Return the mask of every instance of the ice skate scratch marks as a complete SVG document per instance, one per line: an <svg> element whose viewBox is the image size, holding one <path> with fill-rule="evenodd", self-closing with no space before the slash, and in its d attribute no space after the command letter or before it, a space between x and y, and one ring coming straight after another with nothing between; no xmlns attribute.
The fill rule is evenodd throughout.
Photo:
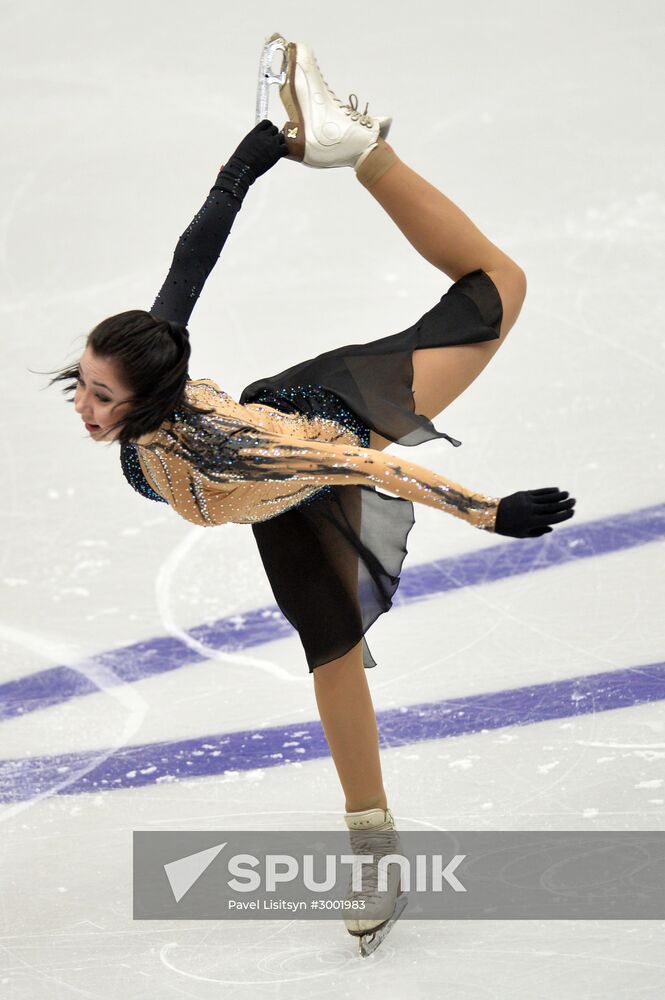
<svg viewBox="0 0 665 1000"><path fill-rule="evenodd" d="M544 950L534 950L532 955L539 956L556 957L557 962L564 957L578 958L583 960L585 969L597 962L604 962L630 966L634 965L643 967L660 969L665 967L665 963L646 962L640 960L595 954L586 953L569 953L553 949L548 951ZM503 948L487 947L483 946L483 955L515 955L519 959L524 957L524 951L507 947ZM478 954L478 949L457 948L447 948L448 953L462 955L471 955L476 959Z"/></svg>
<svg viewBox="0 0 665 1000"><path fill-rule="evenodd" d="M82 675L100 691L115 699L126 711L125 722L112 745L103 749L99 753L81 754L76 769L68 769L67 777L61 780L55 779L45 791L36 790L30 801L20 802L3 812L0 820L8 819L40 799L66 790L67 786L82 779L90 772L101 766L138 732L148 711L148 704L133 684L126 683L112 669L94 658L80 659L80 653L73 644L23 631L0 623L0 640L26 649L41 656L48 661L56 660Z"/></svg>
<svg viewBox="0 0 665 1000"><path fill-rule="evenodd" d="M632 345L624 342L611 340L605 329L599 330L585 320L580 309L576 311L574 319L558 313L554 310L539 306L533 308L533 314L556 320L556 325L561 326L567 325L572 327L578 332L582 332L586 337L598 341L604 354L611 347L627 356L635 359L650 371L657 370L665 375L665 367L659 363L655 356L643 354ZM578 299L584 298L581 290L578 294Z"/></svg>
<svg viewBox="0 0 665 1000"><path fill-rule="evenodd" d="M277 726L201 735L192 738L124 746L91 767L89 751L0 761L0 801L11 803L32 798L34 793L58 782L64 770L81 769L82 775L58 790L60 794L75 794L135 788L216 776L229 783L241 780L248 772L283 766L301 767L309 761L329 757L330 752L320 721L313 720ZM515 728L665 701L665 663L659 662L586 676L455 698L407 705L376 712L382 746L398 748L503 729L511 739L516 739ZM530 801L542 794L541 789L522 803Z"/></svg>
<svg viewBox="0 0 665 1000"><path fill-rule="evenodd" d="M171 612L171 593L178 578L181 565L187 559L198 542L204 539L208 542L208 536L199 530L192 530L185 536L180 544L176 546L160 567L156 578L155 589L156 601L161 620L166 633L181 641L184 645L203 658L257 668L280 680L290 683L304 684L308 679L300 673L294 676L274 662L247 655L225 652L221 649L209 646L194 637L177 624Z"/></svg>
<svg viewBox="0 0 665 1000"><path fill-rule="evenodd" d="M317 958L309 944L299 951L303 970L301 974L285 976L281 973L286 962L292 969L294 962L294 948L291 943L281 952L271 952L271 961L275 968L275 972L271 974L270 963L263 958L260 967L267 973L262 980L240 979L230 979L218 977L207 977L179 967L170 958L170 953L181 946L176 942L170 942L161 947L159 954L162 964L171 971L189 979L219 984L244 986L253 985L263 986L304 981L334 975L355 962L355 955L342 953L339 949L335 951L335 965L330 964L331 951L326 949L326 969L312 971L313 959ZM285 920L278 931L259 938L248 947L261 949L270 938L283 933L298 922ZM234 945L233 952L226 958L231 969L237 962L237 952L249 950ZM220 949L219 964L224 964L227 949ZM188 946L184 946L184 955L191 950Z"/></svg>
<svg viewBox="0 0 665 1000"><path fill-rule="evenodd" d="M596 748L622 749L639 750L665 750L665 743L621 743L597 741L576 740L575 744L581 746L586 746Z"/></svg>
<svg viewBox="0 0 665 1000"><path fill-rule="evenodd" d="M474 587L476 596L480 586L519 575L529 574L582 559L588 559L662 540L665 536L665 503L569 528L562 528L543 539L530 539L487 546L477 551L408 568L404 572L394 603L396 608L449 592ZM220 649L239 650L294 636L294 631L275 606L245 611L242 622L222 618L204 627L196 626L186 633L187 643L181 638L156 637L99 654L99 659L113 670L120 683L139 680L209 658L210 648L216 657ZM78 673L70 677L68 665L52 667L0 685L0 718L12 718L90 693L93 689ZM204 655L196 650L192 633L199 633L204 639ZM306 683L310 676L303 671Z"/></svg>

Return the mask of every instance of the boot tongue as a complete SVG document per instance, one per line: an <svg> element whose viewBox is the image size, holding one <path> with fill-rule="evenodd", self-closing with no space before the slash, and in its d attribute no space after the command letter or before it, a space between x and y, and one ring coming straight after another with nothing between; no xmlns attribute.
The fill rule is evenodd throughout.
<svg viewBox="0 0 665 1000"><path fill-rule="evenodd" d="M379 123L379 133L381 137L385 140L387 138L392 122L392 117L384 116L374 116L376 121Z"/></svg>

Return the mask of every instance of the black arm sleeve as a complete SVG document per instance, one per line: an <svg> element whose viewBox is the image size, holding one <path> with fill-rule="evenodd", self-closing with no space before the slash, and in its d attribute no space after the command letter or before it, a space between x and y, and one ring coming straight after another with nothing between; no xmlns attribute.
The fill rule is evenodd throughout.
<svg viewBox="0 0 665 1000"><path fill-rule="evenodd" d="M150 311L153 316L186 325L206 281L220 255L242 203L242 195L229 193L221 189L222 179L221 169L216 181L203 205L180 238L175 250L171 267Z"/></svg>

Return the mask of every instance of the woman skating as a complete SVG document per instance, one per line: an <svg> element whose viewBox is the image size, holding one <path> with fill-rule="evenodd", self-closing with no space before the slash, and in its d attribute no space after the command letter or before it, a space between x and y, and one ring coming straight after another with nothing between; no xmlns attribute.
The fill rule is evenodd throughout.
<svg viewBox="0 0 665 1000"><path fill-rule="evenodd" d="M280 92L290 119L282 134L266 120L251 130L219 174L206 202L178 242L170 272L150 311L134 310L106 319L91 332L79 363L57 374L75 393L75 406L93 440L119 440L123 472L133 487L152 501L165 502L188 521L207 527L230 522L251 524L277 603L303 642L323 727L345 796L345 818L353 838L369 832L388 835L386 850L394 849L394 824L383 787L376 722L364 668L375 666L364 637L369 627L389 606L397 588L415 501L452 514L483 530L517 538L539 536L573 516L575 500L556 488L519 492L502 499L471 491L421 466L382 453L391 442L412 446L439 437L460 444L430 423L482 372L519 316L527 286L521 268L491 243L453 203L402 162L384 140L391 122L360 112L353 97L343 104L326 85L308 47L285 43L285 80ZM417 251L455 282L442 299L409 329L372 342L341 347L248 386L236 402L214 381L188 379L190 315L252 182L287 154L311 167L349 167ZM345 921L349 932L361 936L385 924L384 914L374 919ZM389 915L399 886L392 885ZM349 331L361 342L363 331Z"/></svg>

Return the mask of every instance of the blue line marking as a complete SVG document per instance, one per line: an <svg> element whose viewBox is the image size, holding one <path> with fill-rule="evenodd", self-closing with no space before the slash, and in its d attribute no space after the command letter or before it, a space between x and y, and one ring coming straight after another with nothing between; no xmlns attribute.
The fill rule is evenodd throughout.
<svg viewBox="0 0 665 1000"><path fill-rule="evenodd" d="M252 730L209 735L185 740L129 746L113 751L86 751L49 756L0 761L0 802L9 803L32 798L65 781L71 782L58 790L59 795L97 792L143 786L310 761L330 756L321 724L316 721ZM620 670L455 699L411 705L377 712L381 747L395 747L502 728L521 726L665 700L665 663L655 663Z"/></svg>
<svg viewBox="0 0 665 1000"><path fill-rule="evenodd" d="M395 607L465 587L489 583L520 574L532 572L661 540L665 537L665 503L644 509L566 528L557 528L550 534L538 539L510 540L469 553L405 569L394 602ZM98 692L99 688L85 676L68 666L55 666L0 685L0 719L12 718L68 701L72 698ZM168 637L157 637L93 656L87 662L109 668L118 676L118 683L129 683L206 659L179 640ZM293 635L294 631L275 605L244 613L240 624L236 616L193 628L189 634L210 647L227 652L236 652Z"/></svg>

